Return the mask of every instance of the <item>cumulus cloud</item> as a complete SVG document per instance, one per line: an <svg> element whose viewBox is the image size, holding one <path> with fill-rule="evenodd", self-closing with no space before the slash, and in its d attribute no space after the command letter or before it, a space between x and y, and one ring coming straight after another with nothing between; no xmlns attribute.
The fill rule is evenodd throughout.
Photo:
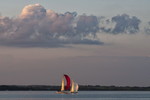
<svg viewBox="0 0 150 100"><path fill-rule="evenodd" d="M96 16L92 16L82 15L78 16L76 12L67 12L63 14L61 14L54 12L55 11L45 9L44 7L39 4L35 4L31 5L28 5L24 7L20 15L16 18L12 18L0 16L0 44L3 45L27 46L38 46L42 45L49 46L58 46L66 44L101 44L103 43L96 38L96 33L99 29L98 28L98 20Z"/></svg>
<svg viewBox="0 0 150 100"><path fill-rule="evenodd" d="M110 19L106 19L108 18L102 16L98 17L93 15L88 16L90 15L82 14L84 15L79 15L75 12L56 13L56 12L52 10L46 9L42 6L39 4L35 4L31 5L28 5L23 8L21 13L18 17L14 18L4 17L5 16L0 16L0 45L19 46L50 46L48 47L57 46L63 46L66 44L94 44L98 45L103 44L97 36L99 33L100 35L102 31L103 33L116 34L132 34L136 33L140 31L139 26L141 22L142 21L135 16L130 16L126 14L119 15L115 16ZM149 34L150 32L150 21L148 27L145 28L145 32Z"/></svg>
<svg viewBox="0 0 150 100"><path fill-rule="evenodd" d="M124 33L127 34L133 34L138 32L139 30L139 25L141 21L140 19L139 19L135 16L130 17L130 16L126 14L121 14L123 15L118 15L111 18L113 19L109 20L110 19L105 20L105 24L108 25L106 26L101 27L101 30L108 33L117 34L123 33L124 35ZM107 28L109 27L108 26L113 26L111 27Z"/></svg>
<svg viewBox="0 0 150 100"><path fill-rule="evenodd" d="M26 19L30 18L28 19L34 19L35 18L40 19L46 16L46 9L39 4L34 4L36 5L28 5L24 7L20 15L20 18Z"/></svg>
<svg viewBox="0 0 150 100"><path fill-rule="evenodd" d="M99 26L98 28L99 23L97 17L95 16L91 16L81 15L83 16L79 16L79 20L77 21L77 25L76 30L77 28L78 33L85 33L85 35L89 33L97 33L95 32L99 31Z"/></svg>

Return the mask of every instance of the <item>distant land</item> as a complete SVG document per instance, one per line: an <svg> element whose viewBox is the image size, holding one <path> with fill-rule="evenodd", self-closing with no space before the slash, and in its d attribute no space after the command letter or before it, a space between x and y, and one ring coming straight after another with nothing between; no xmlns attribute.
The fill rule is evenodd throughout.
<svg viewBox="0 0 150 100"><path fill-rule="evenodd" d="M92 85L80 85L79 87L79 91L150 91L150 85L149 87L145 87L131 86L108 86ZM44 85L0 85L0 91L56 91L60 90L60 86L56 86Z"/></svg>

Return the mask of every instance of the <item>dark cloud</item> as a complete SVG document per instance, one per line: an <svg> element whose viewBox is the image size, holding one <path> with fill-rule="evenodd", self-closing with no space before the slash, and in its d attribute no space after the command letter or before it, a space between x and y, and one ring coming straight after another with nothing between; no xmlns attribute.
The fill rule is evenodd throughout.
<svg viewBox="0 0 150 100"><path fill-rule="evenodd" d="M146 27L144 29L146 30L144 30L147 35L150 35L150 22L148 22Z"/></svg>
<svg viewBox="0 0 150 100"><path fill-rule="evenodd" d="M113 33L129 33L130 34L135 33L139 31L139 23L141 22L138 18L134 16L133 16L131 19L129 15L125 14L121 15L119 15L112 18L112 21L116 22L116 25L114 29L113 28Z"/></svg>
<svg viewBox="0 0 150 100"><path fill-rule="evenodd" d="M99 24L98 20L96 16L91 16L81 15L83 16L79 16L79 18L77 22L77 28L76 26L77 33L84 33L85 35L91 33L97 33L95 32L99 31Z"/></svg>
<svg viewBox="0 0 150 100"><path fill-rule="evenodd" d="M111 21L107 19L105 23L106 23L106 25L114 23L114 26L112 27L107 28L105 27L101 27L101 30L105 32L114 34L118 34L122 33L129 34L137 33L139 30L139 25L141 21L141 20L134 16L130 17L130 16L126 14L121 14L123 15L119 15L112 17Z"/></svg>
<svg viewBox="0 0 150 100"><path fill-rule="evenodd" d="M94 37L96 37L96 33L98 30L98 24L99 24L96 16L89 16L85 15L77 16L77 12L67 12L63 14L59 14L51 10L47 10L42 6L39 4L35 4L33 5L29 5L24 7L19 17L11 19L12 18L0 16L0 43L1 45L18 46L45 46L58 46L66 44L101 44L103 43ZM90 39L89 37L90 34Z"/></svg>

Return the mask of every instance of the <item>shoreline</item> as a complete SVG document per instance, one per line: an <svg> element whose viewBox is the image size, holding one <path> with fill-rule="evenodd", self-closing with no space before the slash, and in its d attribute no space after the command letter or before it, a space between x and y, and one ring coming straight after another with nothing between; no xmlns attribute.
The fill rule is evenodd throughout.
<svg viewBox="0 0 150 100"><path fill-rule="evenodd" d="M150 91L150 86L146 87L132 86L108 86L92 85L79 85L79 91ZM56 91L60 90L60 86L43 85L0 85L0 91Z"/></svg>

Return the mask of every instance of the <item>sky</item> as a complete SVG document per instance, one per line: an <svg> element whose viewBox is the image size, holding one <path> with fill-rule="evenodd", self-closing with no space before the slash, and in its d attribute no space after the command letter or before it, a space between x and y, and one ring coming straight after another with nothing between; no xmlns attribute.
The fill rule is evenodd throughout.
<svg viewBox="0 0 150 100"><path fill-rule="evenodd" d="M103 85L107 86L111 85L122 86L149 86L150 82L149 76L150 66L150 13L149 0L76 0L72 1L68 0L64 0L60 2L60 0L23 0L25 1L15 0L11 1L5 0L0 1L0 81L0 85L61 85L61 78L63 74L67 74L81 85Z"/></svg>

